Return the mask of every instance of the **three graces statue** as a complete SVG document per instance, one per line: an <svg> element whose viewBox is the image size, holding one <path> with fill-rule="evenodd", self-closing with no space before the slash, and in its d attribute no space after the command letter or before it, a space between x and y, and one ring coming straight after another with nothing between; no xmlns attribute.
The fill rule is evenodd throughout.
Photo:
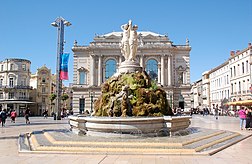
<svg viewBox="0 0 252 164"><path fill-rule="evenodd" d="M121 26L121 28L123 31L123 35L120 46L122 54L124 55L126 61L135 61L137 49L138 43L137 31L138 27L137 25L132 26L132 22L130 19L128 23Z"/></svg>

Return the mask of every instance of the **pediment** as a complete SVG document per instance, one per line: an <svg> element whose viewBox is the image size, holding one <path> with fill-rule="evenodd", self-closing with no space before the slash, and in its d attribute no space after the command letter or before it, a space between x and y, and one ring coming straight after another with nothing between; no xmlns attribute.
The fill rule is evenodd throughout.
<svg viewBox="0 0 252 164"><path fill-rule="evenodd" d="M87 72L89 71L85 68L83 67L79 67L81 68L77 69L78 72Z"/></svg>
<svg viewBox="0 0 252 164"><path fill-rule="evenodd" d="M144 35L143 39L156 39L157 37L150 34L149 34L145 36Z"/></svg>
<svg viewBox="0 0 252 164"><path fill-rule="evenodd" d="M119 37L113 34L108 36L104 37L107 39L118 39Z"/></svg>
<svg viewBox="0 0 252 164"><path fill-rule="evenodd" d="M177 66L177 70L180 71L184 71L185 69L181 64L178 68Z"/></svg>

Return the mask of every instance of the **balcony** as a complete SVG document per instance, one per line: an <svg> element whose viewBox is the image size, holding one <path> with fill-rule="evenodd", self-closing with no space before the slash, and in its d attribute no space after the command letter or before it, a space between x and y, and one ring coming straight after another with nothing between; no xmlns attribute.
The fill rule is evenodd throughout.
<svg viewBox="0 0 252 164"><path fill-rule="evenodd" d="M31 100L31 98L27 97L18 97L17 100L23 100L27 101Z"/></svg>
<svg viewBox="0 0 252 164"><path fill-rule="evenodd" d="M9 86L11 85L9 85L2 85L1 84L0 89L4 89L6 92L6 90L17 89L30 89L28 90L33 89L32 86L17 85Z"/></svg>

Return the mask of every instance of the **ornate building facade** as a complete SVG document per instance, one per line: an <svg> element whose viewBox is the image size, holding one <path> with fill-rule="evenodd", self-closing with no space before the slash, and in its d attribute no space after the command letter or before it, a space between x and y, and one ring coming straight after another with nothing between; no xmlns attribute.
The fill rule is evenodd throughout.
<svg viewBox="0 0 252 164"><path fill-rule="evenodd" d="M167 93L167 97L172 108L179 107L188 111L191 109L190 96L190 54L191 48L187 39L185 45L174 45L172 41L167 36L151 32L138 32L138 48L137 50L136 59L147 73L151 76L152 79L157 81L157 83L163 87ZM116 72L120 63L124 61L124 58L119 47L122 37L122 32L113 32L103 35L99 35L95 36L94 41L86 46L78 45L77 41L75 41L72 51L74 52L74 72L72 89L73 91L73 111L75 114L83 112L87 110L90 112L93 108L93 102L101 94L101 84Z"/></svg>
<svg viewBox="0 0 252 164"><path fill-rule="evenodd" d="M37 102L35 106L32 106L32 110L36 113L33 114L38 115L40 115L41 116L44 111L47 110L48 110L49 115L52 111L53 113L54 106L52 102L50 100L50 95L54 93L55 93L55 83L56 83L54 75L51 74L51 70L46 67L47 66L43 66L40 68L38 68L36 73L31 75L30 84L34 89L33 89L32 93L33 101Z"/></svg>
<svg viewBox="0 0 252 164"><path fill-rule="evenodd" d="M30 68L31 62L28 60L24 59L20 59L10 58L0 62L0 110L5 108L8 112L12 110L16 110L17 114L21 116L24 112L27 107L28 107L35 102L31 101L30 93L32 89L30 85L30 73L31 75Z"/></svg>

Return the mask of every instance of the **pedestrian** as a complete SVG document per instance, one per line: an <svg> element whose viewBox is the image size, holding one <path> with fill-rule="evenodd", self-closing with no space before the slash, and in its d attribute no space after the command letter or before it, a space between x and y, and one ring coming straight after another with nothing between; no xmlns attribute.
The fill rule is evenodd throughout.
<svg viewBox="0 0 252 164"><path fill-rule="evenodd" d="M218 120L218 103L215 108L214 106L214 109L216 120Z"/></svg>
<svg viewBox="0 0 252 164"><path fill-rule="evenodd" d="M1 114L2 127L6 126L5 125L5 124L7 117L6 109L4 109L2 110L0 116Z"/></svg>
<svg viewBox="0 0 252 164"><path fill-rule="evenodd" d="M246 127L245 125L246 130L251 130L252 126L251 128L252 122L251 123L252 119L252 110L250 109L248 109L246 113Z"/></svg>
<svg viewBox="0 0 252 164"><path fill-rule="evenodd" d="M10 115L11 119L11 122L15 123L15 119L17 116L17 114L15 110L13 110Z"/></svg>
<svg viewBox="0 0 252 164"><path fill-rule="evenodd" d="M44 118L46 118L47 120L48 114L48 110L45 110L43 113Z"/></svg>
<svg viewBox="0 0 252 164"><path fill-rule="evenodd" d="M30 114L30 109L28 107L25 112L25 116L26 124L30 124L29 118Z"/></svg>
<svg viewBox="0 0 252 164"><path fill-rule="evenodd" d="M246 123L246 112L244 108L245 107L241 107L241 108L238 112L238 113L240 120L240 128L242 131L245 127Z"/></svg>

